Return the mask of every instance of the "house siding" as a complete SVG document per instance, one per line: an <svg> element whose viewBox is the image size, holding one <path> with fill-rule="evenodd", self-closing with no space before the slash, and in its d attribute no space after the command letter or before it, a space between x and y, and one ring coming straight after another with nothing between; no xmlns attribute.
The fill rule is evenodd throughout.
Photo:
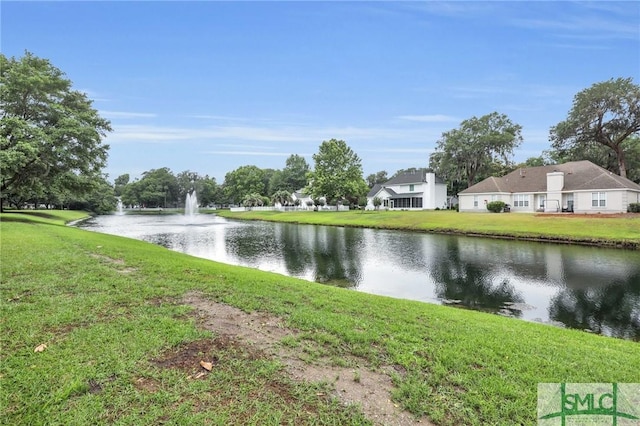
<svg viewBox="0 0 640 426"><path fill-rule="evenodd" d="M555 165L525 168L521 168L502 177L491 177L459 193L460 211L475 212L487 211L483 208L486 200L499 199L510 204L513 212L530 212L543 211L549 213L564 211L579 213L615 213L626 212L629 204L640 201L640 185L610 172L588 161L584 160ZM528 201L529 206L519 205L524 196ZM478 205L474 205L475 198L479 200ZM595 192L595 206L593 200ZM544 201L544 208L540 208Z"/></svg>
<svg viewBox="0 0 640 426"><path fill-rule="evenodd" d="M446 184L442 183L438 183L434 173L414 173L407 175L401 176L402 182L393 183L393 179L382 185L379 190L374 189L368 196L367 209L374 209L373 202L373 198L380 197L383 201L381 208L390 208L392 198L396 203L393 209L402 210L420 210L440 208L446 208L447 197L446 196ZM426 181L419 181L424 178ZM412 182L413 178L417 179Z"/></svg>

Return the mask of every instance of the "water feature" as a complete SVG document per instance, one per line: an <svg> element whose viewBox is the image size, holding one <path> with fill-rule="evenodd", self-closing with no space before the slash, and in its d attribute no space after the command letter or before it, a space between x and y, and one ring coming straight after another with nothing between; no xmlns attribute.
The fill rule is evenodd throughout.
<svg viewBox="0 0 640 426"><path fill-rule="evenodd" d="M124 215L123 203L122 203L121 199L118 199L117 202L117 209L116 214L119 215Z"/></svg>
<svg viewBox="0 0 640 426"><path fill-rule="evenodd" d="M166 216L138 216L129 214L124 216L100 216L84 223L83 227L97 231L135 238L162 245L170 249L225 263L247 266L374 294L456 306L568 327L640 341L640 252L601 248L378 230L271 223L230 221L212 215L198 214L197 225L185 223L182 215Z"/></svg>
<svg viewBox="0 0 640 426"><path fill-rule="evenodd" d="M193 218L198 212L198 203L195 189L193 192L186 195L185 204L185 216L189 218Z"/></svg>

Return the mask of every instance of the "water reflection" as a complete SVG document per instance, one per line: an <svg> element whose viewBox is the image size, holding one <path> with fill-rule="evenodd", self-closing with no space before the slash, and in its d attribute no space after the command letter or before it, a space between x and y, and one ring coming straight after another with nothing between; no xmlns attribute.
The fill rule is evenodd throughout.
<svg viewBox="0 0 640 426"><path fill-rule="evenodd" d="M608 285L590 287L568 288L562 290L552 298L549 313L551 319L572 328L583 329L596 333L609 335L622 338L640 341L640 273L636 273L628 282L618 281Z"/></svg>
<svg viewBox="0 0 640 426"><path fill-rule="evenodd" d="M448 239L442 249L442 253L432 265L432 273L436 282L436 294L447 303L474 309L498 313L521 318L524 304L524 298L511 283L509 278L502 277L483 256L477 256L463 261L460 240ZM480 249L477 253L483 253Z"/></svg>
<svg viewBox="0 0 640 426"><path fill-rule="evenodd" d="M466 308L508 315L530 320L553 323L629 339L640 340L640 252L584 247L362 229L251 222L235 222L208 216L188 225L168 216L103 216L86 223L84 227L99 231L136 238L162 245L171 249L226 263L247 266L294 276L309 280L377 294L437 303L447 303Z"/></svg>

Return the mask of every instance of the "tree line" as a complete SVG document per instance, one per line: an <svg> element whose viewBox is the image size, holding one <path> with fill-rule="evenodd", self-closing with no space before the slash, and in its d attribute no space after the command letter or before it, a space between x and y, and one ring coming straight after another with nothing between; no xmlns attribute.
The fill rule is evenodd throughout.
<svg viewBox="0 0 640 426"><path fill-rule="evenodd" d="M26 52L22 58L8 58L0 53L0 206L23 207L27 205L90 210L99 213L114 211L118 196L124 205L154 207L181 207L188 193L196 191L201 205L261 205L273 203L292 204L291 193L302 189L315 200L335 204L364 205L369 188L389 180L387 171L379 171L364 178L361 159L343 140L333 139L323 141L313 159L313 167L301 156L294 154L288 157L283 169L262 169L254 165L242 166L226 174L221 185L214 178L191 171L183 171L176 175L167 167L147 171L131 182L129 174L118 176L112 185L104 173L109 147L102 139L112 130L110 122L100 117L85 93L73 89L71 81L47 60ZM501 176L521 166L535 166L587 159L610 171L640 183L640 87L630 78L619 78L595 84L577 94L566 119L551 127L549 135L550 149L519 164L512 161L514 150L522 143L521 126L504 114L494 112L462 121L458 127L444 132L428 160L429 168L446 181L449 194L453 195L489 176Z"/></svg>

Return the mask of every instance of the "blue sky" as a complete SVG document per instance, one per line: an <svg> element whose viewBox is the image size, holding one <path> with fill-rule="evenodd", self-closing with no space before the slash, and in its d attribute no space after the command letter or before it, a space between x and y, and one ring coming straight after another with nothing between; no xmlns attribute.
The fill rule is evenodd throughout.
<svg viewBox="0 0 640 426"><path fill-rule="evenodd" d="M509 2L425 2L411 1L339 2L292 1L234 2L203 1L195 2L1 2L1 50L4 55L21 57L26 50L49 60L73 81L75 89L86 91L103 117L110 119L114 130L105 140L111 146L107 172L111 180L126 172L135 177L152 168L169 167L174 173L189 170L215 177L221 184L226 173L244 165L282 169L289 154L303 155L310 164L323 139L343 139L361 157L365 176L384 169L390 174L401 168L428 166L428 159L442 133L459 126L461 120L498 111L523 127L524 142L513 158L520 162L549 148L549 128L566 118L575 94L595 83L617 77L631 77L640 84L640 2L513 1Z"/></svg>

